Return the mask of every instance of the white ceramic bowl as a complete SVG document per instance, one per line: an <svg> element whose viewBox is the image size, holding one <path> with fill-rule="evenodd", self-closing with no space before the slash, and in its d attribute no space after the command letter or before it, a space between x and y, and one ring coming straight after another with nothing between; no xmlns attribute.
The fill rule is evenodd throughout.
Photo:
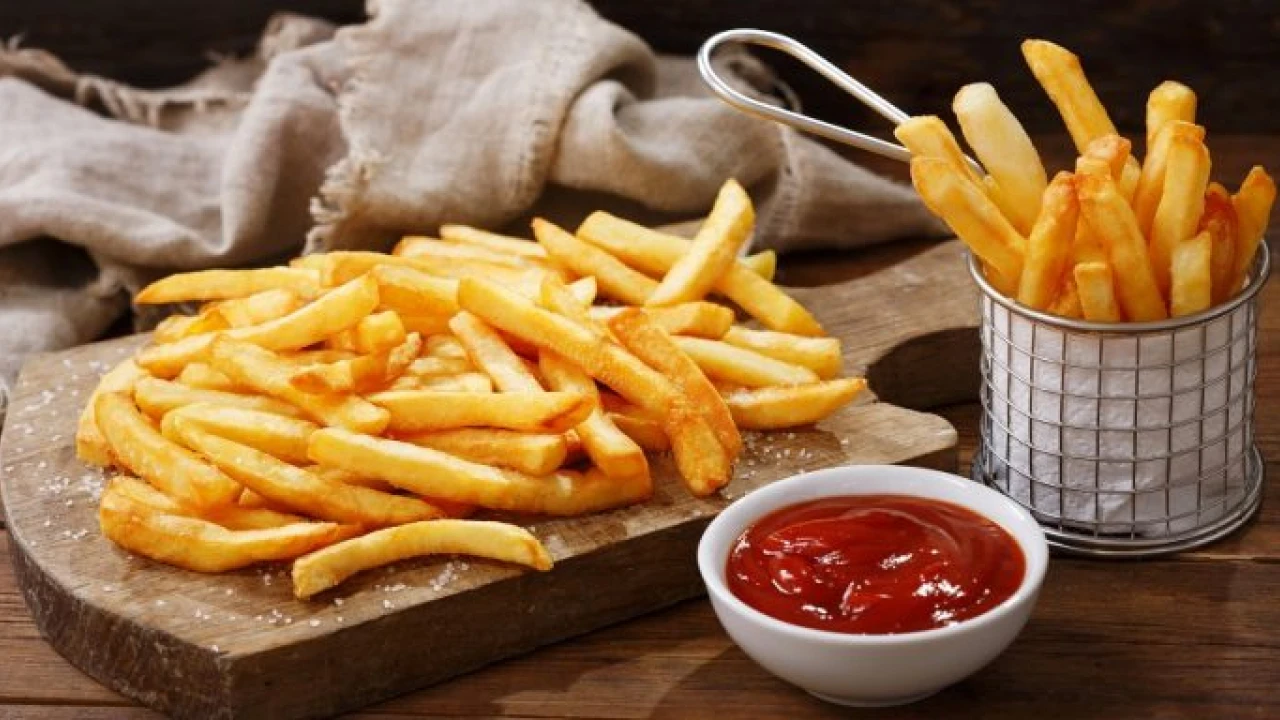
<svg viewBox="0 0 1280 720"><path fill-rule="evenodd" d="M911 467L866 465L837 467L788 478L755 491L730 504L709 526L699 542L698 562L714 611L728 634L746 653L767 670L825 700L845 705L872 706L903 704L926 697L974 673L999 655L1021 631L1033 608L1047 568L1048 550L1043 531L1025 510L1005 496L972 481L942 472ZM748 606L731 593L726 584L726 562L734 542L754 521L777 509L824 496L894 494L934 499L961 505L999 524L1015 539L1025 556L1025 576L1012 597L985 613L944 628L892 635L854 635L806 628L775 619Z"/></svg>

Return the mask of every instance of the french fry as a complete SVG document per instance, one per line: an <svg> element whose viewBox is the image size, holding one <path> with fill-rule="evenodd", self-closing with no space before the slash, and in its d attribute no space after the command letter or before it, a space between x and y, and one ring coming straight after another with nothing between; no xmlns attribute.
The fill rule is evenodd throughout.
<svg viewBox="0 0 1280 720"><path fill-rule="evenodd" d="M813 338L769 331L753 330L738 326L731 326L722 338L728 344L751 350L784 362L809 368L820 378L829 379L839 374L842 362L840 341L836 338Z"/></svg>
<svg viewBox="0 0 1280 720"><path fill-rule="evenodd" d="M569 450L564 435L557 433L532 433L490 428L463 428L451 430L434 431L398 436L400 440L450 454L473 462L510 468L533 475L547 475L564 465Z"/></svg>
<svg viewBox="0 0 1280 720"><path fill-rule="evenodd" d="M1109 263L1103 261L1079 263L1073 268L1073 275L1081 309L1084 319L1096 322L1123 322L1123 317L1115 293L1114 277Z"/></svg>
<svg viewBox="0 0 1280 720"><path fill-rule="evenodd" d="M419 379L416 389L431 391L469 393L494 393L494 388L489 375L477 372L465 372L454 375Z"/></svg>
<svg viewBox="0 0 1280 720"><path fill-rule="evenodd" d="M219 300L244 297L268 290L287 289L303 297L312 297L319 293L319 276L313 269L273 267L269 268L246 270L210 270L172 275L151 284L141 290L134 298L136 304L160 304L196 301Z"/></svg>
<svg viewBox="0 0 1280 720"><path fill-rule="evenodd" d="M98 397L105 393L117 393L127 395L132 395L137 381L148 376L132 359L127 359L103 375L79 416L75 441L77 457L88 464L104 467L114 464L108 443L98 426L95 408Z"/></svg>
<svg viewBox="0 0 1280 720"><path fill-rule="evenodd" d="M306 449L309 436L318 428L315 424L305 420L249 409L205 403L196 403L178 408L166 414L162 423L162 434L175 442L183 442L174 432L174 423L183 422L197 426L218 436L272 455L286 462L302 465L308 461Z"/></svg>
<svg viewBox="0 0 1280 720"><path fill-rule="evenodd" d="M676 398L676 391L669 381L631 354L612 344L600 342L597 336L573 321L536 306L527 299L489 282L468 277L460 283L459 300L461 306L498 328L536 346L570 358L590 374L634 403L656 412L664 412Z"/></svg>
<svg viewBox="0 0 1280 720"><path fill-rule="evenodd" d="M658 232L602 212L596 212L589 216L578 229L577 233L580 238L609 252L630 265L650 274L664 274L688 251L689 241L670 234ZM731 300L769 329L811 336L824 335L822 327L804 307L777 287L739 261L731 265L714 284L715 291Z"/></svg>
<svg viewBox="0 0 1280 720"><path fill-rule="evenodd" d="M1028 239L1026 255L1017 293L1017 301L1036 310L1047 310L1058 293L1061 278L1066 270L1077 233L1079 208L1074 177L1071 173L1061 172L1056 175L1044 194L1041 212Z"/></svg>
<svg viewBox="0 0 1280 720"><path fill-rule="evenodd" d="M349 536L350 530L334 523L318 523L306 522L259 530L229 530L209 521L173 514L160 513L117 492L104 492L99 509L99 522L105 537L127 550L163 563L199 572L217 573L245 567L256 563L292 559Z"/></svg>
<svg viewBox="0 0 1280 720"><path fill-rule="evenodd" d="M372 354L387 351L404 343L408 332L396 311L383 311L368 315L363 318L350 329L352 333L352 349L361 354Z"/></svg>
<svg viewBox="0 0 1280 720"><path fill-rule="evenodd" d="M544 476L535 476L471 462L426 447L349 432L335 427L313 433L309 450L312 460L318 463L381 478L399 487L425 496L500 510L563 516L584 514L623 506L647 499L653 493L649 477L610 478L595 470L579 473L563 470Z"/></svg>
<svg viewBox="0 0 1280 720"><path fill-rule="evenodd" d="M394 310L404 316L452 316L458 309L456 300L458 280L454 279L437 277L413 268L393 265L379 265L372 268L370 272L378 286L380 301L384 307Z"/></svg>
<svg viewBox="0 0 1280 720"><path fill-rule="evenodd" d="M674 462L687 490L696 497L705 497L720 489L732 479L734 455L727 452L714 429L700 409L687 397L679 397L672 405L663 421L663 428L670 440Z"/></svg>
<svg viewBox="0 0 1280 720"><path fill-rule="evenodd" d="M1084 158L1091 158L1105 162L1113 178L1118 186L1124 181L1124 175L1127 164L1131 157L1131 143L1121 136L1112 134L1098 137L1091 141L1082 156Z"/></svg>
<svg viewBox="0 0 1280 720"><path fill-rule="evenodd" d="M421 500L326 479L289 464L269 454L208 432L190 420L177 415L166 416L165 424L189 447L198 452L226 473L268 500L316 518L344 523L381 527L444 517L441 510Z"/></svg>
<svg viewBox="0 0 1280 720"><path fill-rule="evenodd" d="M658 282L631 268L607 252L580 240L561 228L540 218L534 218L532 225L534 234L539 243L553 260L579 275L596 277L600 294L631 304L644 304L658 286Z"/></svg>
<svg viewBox="0 0 1280 720"><path fill-rule="evenodd" d="M198 388L228 392L241 392L245 390L229 378L206 363L200 362L193 362L185 367L176 379L177 382L192 388Z"/></svg>
<svg viewBox="0 0 1280 720"><path fill-rule="evenodd" d="M1177 317L1197 313L1207 309L1211 303L1211 262L1212 242L1209 232L1203 231L1193 236L1181 240L1174 246L1171 262L1170 316Z"/></svg>
<svg viewBox="0 0 1280 720"><path fill-rule="evenodd" d="M414 360L409 366L405 373L413 376L425 379L439 377L452 376L474 370L474 367L466 356L459 357L447 356L443 357L424 355Z"/></svg>
<svg viewBox="0 0 1280 720"><path fill-rule="evenodd" d="M158 324L153 332L153 341L158 344L172 343L187 337L224 330L229 327L225 319L214 307L213 309L205 310L194 316L174 315L166 318Z"/></svg>
<svg viewBox="0 0 1280 720"><path fill-rule="evenodd" d="M468 362L468 368L470 366L467 352L460 342L451 335L445 334L426 338L423 352L424 356L444 358L458 358Z"/></svg>
<svg viewBox="0 0 1280 720"><path fill-rule="evenodd" d="M1030 233L1040 213L1041 199L1048 185L1048 178L1038 153L1022 125L1001 100L993 87L986 83L974 83L963 87L955 96L953 108L966 140L994 181L1007 206L1006 211L1015 229L1024 234Z"/></svg>
<svg viewBox="0 0 1280 720"><path fill-rule="evenodd" d="M915 116L897 125L894 131L895 137L912 153L913 157L931 158L946 165L959 176L980 189L984 183L983 179L969 163L954 136L941 119L935 116Z"/></svg>
<svg viewBox="0 0 1280 720"><path fill-rule="evenodd" d="M1069 274L1064 279L1059 293L1047 310L1050 314L1069 319L1083 319L1083 310L1078 288L1073 276Z"/></svg>
<svg viewBox="0 0 1280 720"><path fill-rule="evenodd" d="M749 255L740 259L740 264L766 280L773 281L776 272L777 260L777 255L775 251L771 250L766 250L753 254Z"/></svg>
<svg viewBox="0 0 1280 720"><path fill-rule="evenodd" d="M242 298L224 300L217 305L215 313L223 319L228 327L244 327L256 325L275 320L297 310L303 306L305 300L297 293L289 289L279 288L261 291Z"/></svg>
<svg viewBox="0 0 1280 720"><path fill-rule="evenodd" d="M646 451L655 452L665 452L671 450L671 442L659 421L644 417L610 412L606 415L619 429Z"/></svg>
<svg viewBox="0 0 1280 720"><path fill-rule="evenodd" d="M674 337L675 344L691 358L704 373L710 377L753 387L810 383L819 381L818 375L807 367L778 360L758 352L719 341L688 337Z"/></svg>
<svg viewBox="0 0 1280 720"><path fill-rule="evenodd" d="M393 250L393 255L429 260L447 264L459 260L479 261L495 265L516 268L527 268L539 262L530 258L504 250L494 250L478 246L447 243L437 239L417 236L404 236Z"/></svg>
<svg viewBox="0 0 1280 720"><path fill-rule="evenodd" d="M599 407L599 397L595 381L577 366L549 351L540 353L539 365L551 388L558 391L576 393L588 398L593 407L589 415L575 427L585 451L595 466L610 478L626 478L638 475L648 475L649 469L643 449L614 425Z"/></svg>
<svg viewBox="0 0 1280 720"><path fill-rule="evenodd" d="M772 430L814 424L833 413L856 398L867 386L863 378L843 378L802 385L737 390L726 394L725 401L738 427L747 430Z"/></svg>
<svg viewBox="0 0 1280 720"><path fill-rule="evenodd" d="M1271 209L1276 196L1276 184L1261 166L1253 166L1232 199L1237 218L1238 230L1234 277L1230 291L1233 295L1243 284L1253 264L1255 254L1268 226Z"/></svg>
<svg viewBox="0 0 1280 720"><path fill-rule="evenodd" d="M216 336L220 335L261 346L271 350L289 350L303 348L320 342L332 335L355 325L375 309L378 303L377 284L370 277L361 277L327 293L292 313L260 325L237 328L221 333L195 335L171 344L150 347L139 353L136 359L139 365L158 377L170 378L176 376L188 363L205 358Z"/></svg>
<svg viewBox="0 0 1280 720"><path fill-rule="evenodd" d="M295 597L306 599L335 586L361 571L416 557L435 555L468 555L523 565L542 571L550 570L553 564L549 553L532 534L520 527L501 522L462 520L432 520L388 528L333 545L300 558L293 565L292 575Z"/></svg>
<svg viewBox="0 0 1280 720"><path fill-rule="evenodd" d="M740 184L730 178L721 188L710 213L691 242L688 251L671 266L656 289L649 296L645 304L652 306L663 306L702 299L733 264L739 251L747 240L754 226L755 216L750 198Z"/></svg>
<svg viewBox="0 0 1280 720"><path fill-rule="evenodd" d="M731 330L735 317L733 311L727 307L706 300L663 307L649 307L644 309L645 314L668 334L675 335L685 335L715 339L722 339ZM588 314L593 321L605 322L626 309L621 307L597 306L589 309ZM807 337L797 335L792 337Z"/></svg>
<svg viewBox="0 0 1280 720"><path fill-rule="evenodd" d="M1168 297L1171 281L1171 266L1173 250L1179 243L1194 236L1204 209L1204 199L1209 180L1210 166L1209 152L1203 142L1175 132L1168 151L1165 179L1160 201L1151 225L1150 238L1150 255L1158 287Z"/></svg>
<svg viewBox="0 0 1280 720"><path fill-rule="evenodd" d="M442 240L483 248L516 256L539 260L548 260L546 250L536 243L526 239L506 236L459 224L447 224L440 227L439 233Z"/></svg>
<svg viewBox="0 0 1280 720"><path fill-rule="evenodd" d="M562 315L568 318L598 337L603 339L609 337L609 332L599 321L588 312L588 307L572 294L566 285L556 277L548 276L543 282L539 303L542 307Z"/></svg>
<svg viewBox="0 0 1280 720"><path fill-rule="evenodd" d="M1205 197L1205 207L1198 229L1209 233L1211 248L1211 303L1215 305L1228 299L1233 291L1232 283L1234 274L1236 246L1236 241L1239 234L1238 222L1230 193L1220 183L1210 182Z"/></svg>
<svg viewBox="0 0 1280 720"><path fill-rule="evenodd" d="M95 401L96 418L110 448L111 456L125 468L189 506L200 509L232 504L239 495L240 486L213 466L189 451L164 437L154 429L126 395L112 392L101 394Z"/></svg>
<svg viewBox="0 0 1280 720"><path fill-rule="evenodd" d="M1110 173L1088 171L1076 176L1081 216L1089 226L1091 234L1097 238L1106 251L1113 271L1121 277L1116 289L1120 305L1126 318L1135 322L1165 319L1168 315L1164 300L1160 292L1145 241L1139 230L1132 210L1120 194Z"/></svg>
<svg viewBox="0 0 1280 720"><path fill-rule="evenodd" d="M132 389L134 399L140 409L147 415L157 420L167 413L183 406L199 403L207 403L260 411L290 417L301 417L301 412L293 406L275 398L258 395L190 387L179 383L148 377L141 377L135 383Z"/></svg>
<svg viewBox="0 0 1280 720"><path fill-rule="evenodd" d="M1172 121L1159 130L1154 140L1149 145L1148 152L1142 167L1139 181L1132 200L1132 205L1141 231L1146 237L1151 234L1152 225L1164 191L1169 151L1175 135L1185 138L1187 142L1204 140L1205 130L1201 126L1179 121Z"/></svg>
<svg viewBox="0 0 1280 720"><path fill-rule="evenodd" d="M975 254L994 269L997 276L991 279L998 289L1008 295L1015 295L1021 273L1026 242L980 188L967 180L951 163L937 158L916 156L911 160L911 172L913 183L928 207L943 219L947 224Z"/></svg>
<svg viewBox="0 0 1280 720"><path fill-rule="evenodd" d="M207 509L199 513L144 482L131 476L117 476L111 480L108 492L114 492L124 496L159 513L195 517L209 521L231 530L248 530L272 528L306 521L302 517L281 512L265 507L247 507L236 504Z"/></svg>
<svg viewBox="0 0 1280 720"><path fill-rule="evenodd" d="M1165 81L1152 90L1149 96L1146 108L1146 139L1148 151L1154 146L1158 135L1166 125L1176 121L1194 124L1197 107L1197 99L1195 94L1188 86L1172 81Z"/></svg>
<svg viewBox="0 0 1280 720"><path fill-rule="evenodd" d="M270 350L224 336L214 342L210 353L213 366L239 383L263 394L277 398L297 407L313 419L325 425L335 425L361 432L378 433L387 428L390 413L354 395L326 395L303 392L294 387L291 380L295 369Z"/></svg>
<svg viewBox="0 0 1280 720"><path fill-rule="evenodd" d="M331 363L312 365L300 368L291 376L290 381L296 388L305 392L325 394L366 393L384 389L408 370L417 359L422 346L421 335L412 331L402 344L389 350L338 360Z"/></svg>
<svg viewBox="0 0 1280 720"><path fill-rule="evenodd" d="M553 392L488 394L424 390L420 391L388 391L370 395L369 399L390 413L390 429L397 432L412 432L470 427L488 427L542 433L559 433L571 429L587 417L593 407L590 399L576 393Z"/></svg>
<svg viewBox="0 0 1280 720"><path fill-rule="evenodd" d="M527 369L520 358L493 328L471 313L462 310L449 321L449 327L466 351L471 362L491 378L495 387L502 393L541 393L545 390L537 378Z"/></svg>

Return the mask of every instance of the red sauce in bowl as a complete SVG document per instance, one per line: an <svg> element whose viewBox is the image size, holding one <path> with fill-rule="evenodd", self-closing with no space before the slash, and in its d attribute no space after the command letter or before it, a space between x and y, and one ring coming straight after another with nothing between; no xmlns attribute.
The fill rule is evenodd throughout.
<svg viewBox="0 0 1280 720"><path fill-rule="evenodd" d="M964 507L942 501L899 495L834 496L789 506L766 515L745 530L732 547L727 564L727 583L731 592L748 605L779 620L814 629L854 634L895 634L943 627L987 612L1014 594L1025 576L1025 557L1013 537L996 523Z"/></svg>

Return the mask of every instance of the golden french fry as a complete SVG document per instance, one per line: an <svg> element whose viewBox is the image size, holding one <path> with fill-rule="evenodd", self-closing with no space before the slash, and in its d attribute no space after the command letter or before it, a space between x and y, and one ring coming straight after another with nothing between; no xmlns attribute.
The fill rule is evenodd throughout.
<svg viewBox="0 0 1280 720"><path fill-rule="evenodd" d="M495 387L502 393L542 393L544 389L540 382L525 366L521 359L494 329L470 312L461 311L449 321L449 327L466 351L471 362L491 378Z"/></svg>
<svg viewBox="0 0 1280 720"><path fill-rule="evenodd" d="M1265 234L1276 195L1276 184L1261 166L1253 166L1233 198L1233 205L1237 215L1238 230L1234 277L1230 291L1231 295L1242 286L1253 264L1255 253Z"/></svg>
<svg viewBox="0 0 1280 720"><path fill-rule="evenodd" d="M828 379L839 374L842 362L840 341L835 337L813 338L769 331L753 330L738 326L731 326L722 338L727 344L751 350L784 362L809 368L815 372L819 378Z"/></svg>
<svg viewBox="0 0 1280 720"><path fill-rule="evenodd" d="M419 499L393 494L323 478L256 449L218 436L204 430L196 423L177 415L166 416L165 424L188 446L252 490L272 502L323 520L380 527L443 517L441 510Z"/></svg>
<svg viewBox="0 0 1280 720"><path fill-rule="evenodd" d="M691 242L688 251L674 263L644 303L651 306L662 306L699 300L712 290L715 284L735 262L737 254L749 237L754 226L755 216L750 197L736 180L729 179L721 188L710 213Z"/></svg>
<svg viewBox="0 0 1280 720"><path fill-rule="evenodd" d="M700 409L694 406L688 397L678 397L663 420L663 427L671 443L672 453L677 469L688 491L696 497L704 497L720 489L732 479L734 456L726 451L715 430Z"/></svg>
<svg viewBox="0 0 1280 720"><path fill-rule="evenodd" d="M863 378L843 378L802 385L734 390L725 395L725 401L739 428L751 430L773 430L817 423L853 400L867 386Z"/></svg>
<svg viewBox="0 0 1280 720"><path fill-rule="evenodd" d="M542 349L550 350L573 361L593 376L636 404L656 412L664 412L676 396L676 391L669 381L622 348L603 342L590 331L569 319L536 306L527 299L490 282L468 277L460 283L459 301L462 306L494 326Z"/></svg>
<svg viewBox="0 0 1280 720"><path fill-rule="evenodd" d="M361 432L378 433L387 428L390 413L354 395L323 395L304 392L294 387L291 381L295 368L271 351L253 344L239 341L223 335L214 342L210 353L213 366L240 384L298 407L310 417L326 425L336 425Z"/></svg>
<svg viewBox="0 0 1280 720"><path fill-rule="evenodd" d="M568 449L564 434L555 433L531 433L489 428L463 428L451 430L431 431L399 436L400 440L450 454L474 462L505 467L534 475L547 475L562 467L567 457Z"/></svg>
<svg viewBox="0 0 1280 720"><path fill-rule="evenodd" d="M1194 236L1204 209L1204 199L1209 180L1210 166L1209 152L1203 142L1175 132L1168 150L1166 174L1161 198L1151 225L1149 247L1151 260L1158 286L1167 297L1171 283L1171 266L1173 250L1179 243Z"/></svg>
<svg viewBox="0 0 1280 720"><path fill-rule="evenodd" d="M219 303L214 311L231 327L244 327L256 325L275 320L295 311L303 306L305 300L297 293L289 289L280 288L261 291L246 297L226 300Z"/></svg>
<svg viewBox="0 0 1280 720"><path fill-rule="evenodd" d="M421 336L416 332L410 332L402 344L389 350L338 360L331 363L310 365L297 369L290 379L291 383L300 390L311 393L331 394L372 392L386 388L403 374L417 361L422 345Z"/></svg>
<svg viewBox="0 0 1280 720"><path fill-rule="evenodd" d="M176 422L187 422L221 437L272 455L286 462L299 464L308 462L306 449L309 435L319 427L309 421L250 409L206 403L197 403L179 407L165 415L162 424L162 434L176 442L183 442L174 432Z"/></svg>
<svg viewBox="0 0 1280 720"><path fill-rule="evenodd" d="M1146 139L1148 151L1154 146L1158 135L1166 125L1176 121L1194 124L1196 113L1197 99L1195 94L1188 86L1172 81L1165 81L1152 90L1149 96L1146 109Z"/></svg>
<svg viewBox="0 0 1280 720"><path fill-rule="evenodd" d="M613 412L608 412L607 416L619 429L646 451L655 452L665 452L671 450L671 443L660 422L650 418Z"/></svg>
<svg viewBox="0 0 1280 720"><path fill-rule="evenodd" d="M380 301L383 306L396 311L403 316L450 316L458 311L456 299L458 280L451 278L438 277L413 268L393 265L377 265L370 271L378 286Z"/></svg>
<svg viewBox="0 0 1280 720"><path fill-rule="evenodd" d="M1017 293L1017 301L1034 309L1042 310L1049 307L1058 293L1061 279L1068 265L1077 233L1079 208L1074 176L1066 171L1056 175L1044 194L1041 212L1028 239L1026 255Z"/></svg>
<svg viewBox="0 0 1280 720"><path fill-rule="evenodd" d="M189 387L213 390L225 392L243 392L244 389L229 378L206 363L200 362L193 362L185 367L175 380L180 383Z"/></svg>
<svg viewBox="0 0 1280 720"><path fill-rule="evenodd" d="M453 224L441 225L439 232L442 240L484 248L497 252L539 260L548 260L546 250L536 243L526 239L507 236L494 233L463 225Z"/></svg>
<svg viewBox="0 0 1280 720"><path fill-rule="evenodd" d="M1091 141L1081 157L1104 161L1118 186L1124 181L1125 168L1131 157L1131 142L1118 135L1111 134L1098 137Z"/></svg>
<svg viewBox="0 0 1280 720"><path fill-rule="evenodd" d="M584 303L571 293L567 286L557 278L549 276L543 281L539 302L542 307L562 315L578 324L600 338L609 338L608 330L594 317L589 313L588 308L589 303Z"/></svg>
<svg viewBox="0 0 1280 720"><path fill-rule="evenodd" d="M1106 110L1085 76L1078 57L1061 46L1042 40L1027 40L1022 43L1023 55L1033 74L1044 89L1062 117L1079 153L1084 154L1090 142L1101 136L1118 134Z"/></svg>
<svg viewBox="0 0 1280 720"><path fill-rule="evenodd" d="M158 324L153 333L153 341L158 344L175 342L186 337L225 330L230 326L217 308L210 308L192 316L185 316L177 315L171 316Z"/></svg>
<svg viewBox="0 0 1280 720"><path fill-rule="evenodd" d="M105 537L127 550L160 562L199 572L216 573L240 568L257 563L292 559L350 536L351 529L329 522L305 522L265 529L249 530L229 530L209 521L159 512L110 488L104 493L99 509L99 522Z"/></svg>
<svg viewBox="0 0 1280 720"><path fill-rule="evenodd" d="M1165 319L1169 315L1160 291L1144 239L1139 231L1133 211L1120 194L1110 174L1081 167L1085 172L1077 174L1077 187L1081 216L1090 228L1090 232L1106 250L1113 272L1120 276L1115 288L1126 319L1136 322Z"/></svg>
<svg viewBox="0 0 1280 720"><path fill-rule="evenodd" d="M776 251L771 250L766 250L741 258L740 264L762 277L763 279L772 281L776 273L777 259Z"/></svg>
<svg viewBox="0 0 1280 720"><path fill-rule="evenodd" d="M539 261L503 250L493 250L482 247L443 242L437 239L417 236L404 236L392 251L394 255L421 259L443 263L449 263L460 260L477 261L515 268L526 268Z"/></svg>
<svg viewBox="0 0 1280 720"><path fill-rule="evenodd" d="M109 492L115 492L159 513L195 517L212 522L231 530L248 530L272 528L306 521L302 517L281 512L265 507L247 507L236 504L207 509L199 512L184 505L159 490L136 478L128 476L117 476L111 480Z"/></svg>
<svg viewBox="0 0 1280 720"><path fill-rule="evenodd" d="M1049 313L1068 319L1083 319L1083 310L1078 288L1073 275L1069 274L1063 281L1062 287L1058 295L1047 309Z"/></svg>
<svg viewBox="0 0 1280 720"><path fill-rule="evenodd" d="M993 86L986 83L974 83L963 87L955 96L953 108L965 138L998 187L1011 223L1022 234L1030 233L1039 215L1042 197L1048 185L1047 175L1037 151L1022 125L999 97Z"/></svg>
<svg viewBox="0 0 1280 720"><path fill-rule="evenodd" d="M1103 261L1080 263L1074 266L1073 275L1081 309L1084 319L1097 322L1122 322L1123 318L1115 292L1115 282L1110 264Z"/></svg>
<svg viewBox="0 0 1280 720"><path fill-rule="evenodd" d="M389 429L399 432L412 432L470 427L489 427L540 433L560 433L572 428L588 416L593 406L589 399L577 393L550 392L524 393L475 393L424 390L420 391L388 391L370 395L368 399L390 412Z"/></svg>
<svg viewBox="0 0 1280 720"><path fill-rule="evenodd" d="M312 269L300 268L273 267L269 268L246 270L209 270L173 275L150 284L136 295L134 302L140 304L156 304L240 298L264 291L276 289L287 289L303 297L314 297L320 290L318 273Z"/></svg>
<svg viewBox="0 0 1280 720"><path fill-rule="evenodd" d="M494 393L494 388L489 375L477 372L465 372L449 376L441 376L425 378L419 378L413 389L444 392L475 393ZM408 389L408 388L394 388L390 389Z"/></svg>
<svg viewBox="0 0 1280 720"><path fill-rule="evenodd" d="M539 365L551 388L558 391L577 393L589 399L593 407L589 415L575 427L585 451L595 465L606 475L613 478L625 478L637 475L648 475L649 469L643 449L614 425L599 407L599 397L595 381L577 366L549 351L540 353Z"/></svg>
<svg viewBox="0 0 1280 720"><path fill-rule="evenodd" d="M578 236L587 242L605 249L628 264L650 274L663 275L688 251L689 241L670 234L658 232L602 212L596 212L589 216L577 231ZM777 287L738 261L731 265L715 283L715 291L731 300L769 329L811 336L824 335L822 327L804 307Z"/></svg>
<svg viewBox="0 0 1280 720"><path fill-rule="evenodd" d="M1239 232L1236 214L1229 191L1219 183L1210 182L1205 197L1205 207L1198 229L1209 233L1211 248L1211 303L1215 305L1229 298L1234 289L1232 285L1235 264L1236 242Z"/></svg>
<svg viewBox="0 0 1280 720"><path fill-rule="evenodd" d="M1132 199L1132 204L1141 231L1146 237L1151 234L1152 225L1164 191L1165 180L1169 151L1175 135L1184 138L1186 142L1195 141L1203 142L1206 130L1201 126L1176 120L1168 123L1158 131L1154 140L1150 144L1142 167L1138 184Z"/></svg>
<svg viewBox="0 0 1280 720"><path fill-rule="evenodd" d="M137 381L148 376L146 372L136 365L133 359L127 359L103 375L79 416L76 435L76 451L77 457L88 464L103 467L113 464L109 446L97 424L95 406L98 397L105 393L118 393L126 395L132 395Z"/></svg>
<svg viewBox="0 0 1280 720"><path fill-rule="evenodd" d="M423 355L412 362L405 372L410 375L425 379L438 377L451 376L471 371L475 369L467 357L439 356Z"/></svg>
<svg viewBox="0 0 1280 720"><path fill-rule="evenodd" d="M753 387L810 383L819 381L818 375L807 367L779 360L756 351L719 341L689 337L673 337L675 344L694 361L707 376Z"/></svg>
<svg viewBox="0 0 1280 720"><path fill-rule="evenodd" d="M327 481L334 481L387 492L395 492L396 487L379 478L366 476L350 471L313 464L305 467L307 471ZM244 500L243 495L241 501L243 505Z"/></svg>
<svg viewBox="0 0 1280 720"><path fill-rule="evenodd" d="M960 177L978 187L983 187L983 179L969 163L954 136L941 119L935 116L915 116L897 125L893 134L911 153L914 158L931 158L947 165Z"/></svg>
<svg viewBox="0 0 1280 720"><path fill-rule="evenodd" d="M947 224L973 252L993 269L997 275L992 280L999 290L1007 295L1015 296L1022 269L1026 242L982 190L980 186L968 181L951 163L940 159L927 157L912 157L911 172L913 183L927 206Z"/></svg>
<svg viewBox="0 0 1280 720"><path fill-rule="evenodd" d="M189 451L164 437L147 421L128 396L114 392L101 394L95 401L96 418L109 446L112 457L133 473L186 504L199 509L234 503L240 492L240 486L213 466Z"/></svg>
<svg viewBox="0 0 1280 720"><path fill-rule="evenodd" d="M458 358L469 361L465 349L456 338L448 334L433 336L426 339L423 351L423 356L446 358Z"/></svg>
<svg viewBox="0 0 1280 720"><path fill-rule="evenodd" d="M1212 241L1208 231L1203 231L1191 237L1180 240L1174 247L1171 259L1170 315L1176 317L1193 314L1208 309L1211 303L1211 263Z"/></svg>
<svg viewBox="0 0 1280 720"><path fill-rule="evenodd" d="M580 275L595 277L601 294L631 304L643 304L658 286L658 282L631 268L607 252L582 241L555 225L540 218L534 218L532 225L534 234L540 244L554 261Z"/></svg>
<svg viewBox="0 0 1280 720"><path fill-rule="evenodd" d="M300 558L293 564L292 575L295 596L303 600L331 588L362 571L411 558L433 555L466 555L520 564L542 571L550 570L553 564L550 555L538 540L525 529L507 523L469 520L431 520L387 528L333 545Z"/></svg>
<svg viewBox="0 0 1280 720"><path fill-rule="evenodd" d="M535 476L471 462L426 447L354 433L336 428L329 428L313 433L309 450L313 461L383 479L399 487L425 496L500 510L563 516L584 514L623 506L647 499L652 494L652 484L647 476L623 479L610 478L595 469L582 473L563 470L544 476Z"/></svg>
<svg viewBox="0 0 1280 720"><path fill-rule="evenodd" d="M652 307L644 308L645 314L668 334L675 335L685 335L715 339L722 339L731 330L735 317L733 311L727 307L706 300L663 307ZM588 314L592 320L605 322L626 309L621 307L597 306L589 309ZM794 337L809 337L788 334Z"/></svg>
<svg viewBox="0 0 1280 720"><path fill-rule="evenodd" d="M134 399L140 409L149 416L157 420L167 413L177 408L196 403L207 403L260 411L290 417L300 417L300 411L292 405L271 397L190 387L179 383L148 377L140 377L132 388Z"/></svg>
<svg viewBox="0 0 1280 720"><path fill-rule="evenodd" d="M188 363L204 359L216 337L221 335L274 350L290 350L303 348L317 343L356 324L374 310L379 302L377 284L370 277L361 277L323 295L312 302L285 316L259 325L237 328L221 333L211 333L191 336L174 343L149 347L138 354L136 362L153 375L166 378L175 377Z"/></svg>

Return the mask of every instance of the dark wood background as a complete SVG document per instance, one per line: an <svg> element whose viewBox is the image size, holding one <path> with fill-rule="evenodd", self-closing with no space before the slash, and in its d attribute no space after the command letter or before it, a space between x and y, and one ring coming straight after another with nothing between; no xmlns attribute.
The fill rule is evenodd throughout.
<svg viewBox="0 0 1280 720"><path fill-rule="evenodd" d="M1122 130L1140 129L1147 91L1169 77L1187 82L1200 94L1203 120L1216 133L1280 133L1280 87L1274 72L1280 69L1280 6L1273 0L967 0L681 0L677 1L595 0L599 13L638 33L661 51L688 54L713 32L732 27L753 26L792 34L831 58L910 112L943 113L959 85L978 80L991 80L1033 133L1057 132L1060 121L1023 65L1017 44L1025 37L1042 37L1061 42L1083 56L1090 77ZM24 34L24 44L56 51L74 68L147 86L177 83L208 65L208 53L242 53L249 50L269 14L282 8L350 23L363 17L363 0L6 0L0 3L0 38ZM781 61L777 64L814 113L842 124L868 120L855 102L828 89L821 80Z"/></svg>

